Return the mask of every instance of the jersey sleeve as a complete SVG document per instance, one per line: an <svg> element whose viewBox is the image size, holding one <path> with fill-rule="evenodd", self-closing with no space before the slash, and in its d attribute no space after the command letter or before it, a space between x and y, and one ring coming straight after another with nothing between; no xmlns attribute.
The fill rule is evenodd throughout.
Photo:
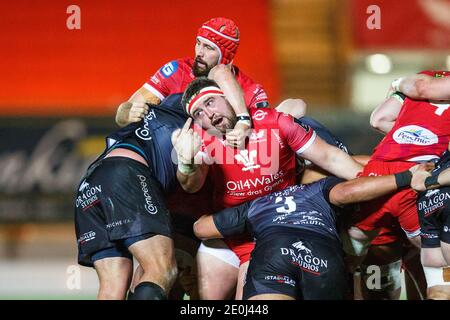
<svg viewBox="0 0 450 320"><path fill-rule="evenodd" d="M329 196L331 189L337 185L338 184L345 181L346 180L333 176L331 176L324 179L322 189L323 194L326 200L329 202Z"/></svg>
<svg viewBox="0 0 450 320"><path fill-rule="evenodd" d="M253 83L244 89L244 96L245 102L248 108L265 108L269 107L268 97L264 89L260 84Z"/></svg>
<svg viewBox="0 0 450 320"><path fill-rule="evenodd" d="M217 229L221 233L224 238L231 236L240 234L245 232L246 228L246 225L248 210L251 202L247 202L240 205L231 208L227 208L213 215L213 220Z"/></svg>
<svg viewBox="0 0 450 320"><path fill-rule="evenodd" d="M299 155L308 149L313 143L316 137L316 132L309 126L301 122L295 122L293 117L289 115L282 113L278 113L278 126L282 135L286 140L291 149L295 151Z"/></svg>
<svg viewBox="0 0 450 320"><path fill-rule="evenodd" d="M151 92L161 100L163 100L172 93L175 84L177 72L179 68L179 61L175 60L170 62L169 62L160 68L143 86L143 87Z"/></svg>

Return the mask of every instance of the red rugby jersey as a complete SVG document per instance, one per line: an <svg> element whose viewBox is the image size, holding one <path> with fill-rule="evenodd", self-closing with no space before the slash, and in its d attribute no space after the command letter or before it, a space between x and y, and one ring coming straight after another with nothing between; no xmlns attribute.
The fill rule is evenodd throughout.
<svg viewBox="0 0 450 320"><path fill-rule="evenodd" d="M439 157L447 148L450 138L450 103L433 102L420 100L413 100L406 97L397 119L393 127L375 149L371 159L385 161L413 161L415 162L428 160ZM433 75L450 76L449 72L442 72L424 71L424 74Z"/></svg>
<svg viewBox="0 0 450 320"><path fill-rule="evenodd" d="M317 134L309 126L296 124L291 116L278 112L273 109L262 109L250 108L250 112L254 128L245 149L240 150L224 146L224 140L204 133L204 150L209 161L214 162L210 168L210 173L214 186L214 204L216 210L237 205L275 191L283 190L288 186L296 184L296 153L301 154L312 144Z"/></svg>
<svg viewBox="0 0 450 320"><path fill-rule="evenodd" d="M171 94L183 93L189 83L195 79L193 72L193 67L194 59L190 58L182 58L169 62L162 67L144 84L144 88L150 91L154 94L161 100ZM248 107L257 107L257 103L267 103L268 98L266 93L261 85L256 83L242 72L237 67L233 65L232 70L239 84L241 85L244 95L245 102Z"/></svg>

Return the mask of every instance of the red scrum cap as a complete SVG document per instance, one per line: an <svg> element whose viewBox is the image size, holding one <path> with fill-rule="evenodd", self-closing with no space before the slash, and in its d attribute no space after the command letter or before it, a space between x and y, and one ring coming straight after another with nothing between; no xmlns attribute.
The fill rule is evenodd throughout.
<svg viewBox="0 0 450 320"><path fill-rule="evenodd" d="M219 50L220 54L219 59L219 63L224 64L231 64L239 46L239 30L235 23L229 19L220 17L218 18L214 18L204 23L199 29L197 36L200 39L206 42Z"/></svg>
<svg viewBox="0 0 450 320"><path fill-rule="evenodd" d="M450 72L448 71L438 71L427 70L419 72L419 74L423 74L438 78L441 77L445 77L450 76Z"/></svg>

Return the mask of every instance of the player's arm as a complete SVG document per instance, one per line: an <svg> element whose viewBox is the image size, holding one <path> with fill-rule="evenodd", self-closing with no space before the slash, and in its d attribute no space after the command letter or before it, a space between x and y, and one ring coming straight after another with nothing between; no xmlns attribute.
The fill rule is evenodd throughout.
<svg viewBox="0 0 450 320"><path fill-rule="evenodd" d="M245 143L245 139L249 133L251 126L251 119L244 99L244 95L241 87L232 72L229 66L220 64L212 68L207 77L216 82L224 93L228 101L231 105L239 120L232 131L226 133L226 142L228 146L241 148Z"/></svg>
<svg viewBox="0 0 450 320"><path fill-rule="evenodd" d="M324 178L331 175L330 174L330 173L319 167L315 165L311 165L306 167L301 176L300 183L302 184L306 184L314 182ZM369 156L365 155L352 155L352 158L357 162L363 166L365 166L369 160L370 158Z"/></svg>
<svg viewBox="0 0 450 320"><path fill-rule="evenodd" d="M148 107L146 104L158 105L163 100L177 87L177 81L175 75L179 69L178 66L179 61L171 61L162 67L139 89L132 95L130 99L119 106L116 116L116 123L120 126L124 126L134 122L137 122L144 118L148 112Z"/></svg>
<svg viewBox="0 0 450 320"><path fill-rule="evenodd" d="M287 142L290 148L296 152L297 156L308 160L330 173L341 178L348 179L355 178L358 172L362 171L362 166L349 155L345 152L337 147L329 144L319 137L313 129L309 126L300 122L296 122L291 116L279 113L278 116L278 125L281 135Z"/></svg>
<svg viewBox="0 0 450 320"><path fill-rule="evenodd" d="M319 137L317 135L314 140L310 144L303 147L296 151L297 155L306 159L330 173L338 177L346 179L351 179L355 178L358 172L362 171L362 166L349 155L340 149L327 143Z"/></svg>
<svg viewBox="0 0 450 320"><path fill-rule="evenodd" d="M131 123L141 121L139 120L143 119L148 112L148 107L147 103L156 105L160 103L161 101L156 95L144 87L140 87L131 97L128 101L124 102L118 107L115 120L117 124L121 127L123 127Z"/></svg>
<svg viewBox="0 0 450 320"><path fill-rule="evenodd" d="M419 176L423 174L430 174L427 172L435 166L430 163L417 165L408 170L392 175L381 176L361 177L348 181L343 182L338 184L331 189L329 195L329 199L331 203L338 206L342 206L353 203L368 201L382 196L401 188L410 186L413 176Z"/></svg>
<svg viewBox="0 0 450 320"><path fill-rule="evenodd" d="M299 119L305 115L306 113L306 109L307 107L305 102L301 99L287 99L283 101L276 107L276 111L292 115L294 118Z"/></svg>
<svg viewBox="0 0 450 320"><path fill-rule="evenodd" d="M212 68L209 73L208 77L216 82L224 93L228 101L231 105L236 115L243 114L249 115L247 107L245 103L244 96L242 89L240 85L233 74L229 66L223 64L219 64Z"/></svg>
<svg viewBox="0 0 450 320"><path fill-rule="evenodd" d="M419 192L433 189L438 188L442 186L450 186L450 168L448 168L438 173L429 174L425 173L415 176L412 181L411 186L414 190Z"/></svg>
<svg viewBox="0 0 450 320"><path fill-rule="evenodd" d="M188 193L194 193L200 190L204 184L209 170L209 165L205 164L194 164L192 170L188 168L188 172L184 171L180 169L180 164L178 167L177 174L177 178L184 191Z"/></svg>
<svg viewBox="0 0 450 320"><path fill-rule="evenodd" d="M194 223L193 228L195 236L200 239L203 240L219 238L223 238L223 236L217 228L215 224L213 219L213 215L209 214L211 215L204 215L202 216Z"/></svg>
<svg viewBox="0 0 450 320"><path fill-rule="evenodd" d="M436 78L428 75L422 74L417 74L406 77L398 79L393 82L392 86L394 90L399 91L405 94L405 95L414 99L433 100L450 100L450 77L446 77Z"/></svg>
<svg viewBox="0 0 450 320"><path fill-rule="evenodd" d="M231 208L227 208L212 215L205 215L201 217L195 222L193 227L195 235L200 239L204 240L218 238L222 238L240 234L246 232L246 225L249 202Z"/></svg>
<svg viewBox="0 0 450 320"><path fill-rule="evenodd" d="M403 105L404 97L401 93L395 92L387 99L375 108L370 117L370 124L373 128L382 133L385 134L391 130L395 123L398 117L400 111Z"/></svg>
<svg viewBox="0 0 450 320"><path fill-rule="evenodd" d="M189 193L194 193L200 190L205 182L209 167L207 164L203 163L202 159L203 155L200 151L202 142L200 135L191 128L192 118L188 118L182 129L175 130L171 136L172 143L177 155L177 179L184 190Z"/></svg>

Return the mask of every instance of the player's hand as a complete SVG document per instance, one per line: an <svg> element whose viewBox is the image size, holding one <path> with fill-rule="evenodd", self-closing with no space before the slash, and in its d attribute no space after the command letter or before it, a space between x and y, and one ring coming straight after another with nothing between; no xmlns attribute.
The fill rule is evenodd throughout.
<svg viewBox="0 0 450 320"><path fill-rule="evenodd" d="M201 145L201 139L200 135L191 128L192 118L188 118L182 129L178 129L174 131L171 138L173 146L177 153L179 163L186 164L193 164L193 160L196 154L200 151Z"/></svg>
<svg viewBox="0 0 450 320"><path fill-rule="evenodd" d="M418 192L424 191L426 190L425 183L425 179L431 175L430 171L434 169L434 164L432 163L422 163L424 164L420 164L413 166L410 170L411 174L412 172L411 188Z"/></svg>
<svg viewBox="0 0 450 320"><path fill-rule="evenodd" d="M121 104L116 118L117 123L121 126L125 126L131 123L138 122L142 120L146 115L149 111L149 106L144 102L132 102L128 101Z"/></svg>
<svg viewBox="0 0 450 320"><path fill-rule="evenodd" d="M226 135L226 145L235 148L241 149L245 148L245 145L246 139L251 133L251 127L247 125L248 124L241 122L237 122L233 130L227 132Z"/></svg>
<svg viewBox="0 0 450 320"><path fill-rule="evenodd" d="M149 111L149 107L146 103L142 102L132 102L131 105L129 112L128 120L131 124L133 122L138 122L141 120L147 115Z"/></svg>
<svg viewBox="0 0 450 320"><path fill-rule="evenodd" d="M431 172L435 167L434 163L430 162L425 162L427 163L423 163L417 164L409 169L409 171L413 174L418 171L422 171Z"/></svg>

